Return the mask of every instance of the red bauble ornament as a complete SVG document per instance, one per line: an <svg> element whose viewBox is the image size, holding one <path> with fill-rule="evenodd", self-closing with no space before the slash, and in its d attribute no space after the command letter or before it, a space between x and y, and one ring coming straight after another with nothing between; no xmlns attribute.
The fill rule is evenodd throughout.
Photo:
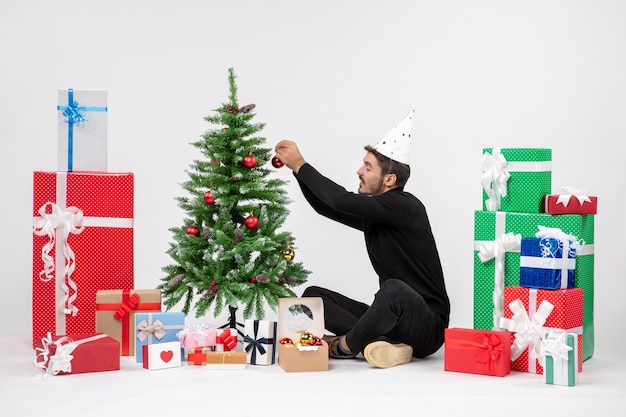
<svg viewBox="0 0 626 417"><path fill-rule="evenodd" d="M248 280L252 283L257 283L257 281L256 277L252 277Z"/></svg>
<svg viewBox="0 0 626 417"><path fill-rule="evenodd" d="M228 113L231 114L233 113L233 109L232 106L229 106L228 109Z"/></svg>
<svg viewBox="0 0 626 417"><path fill-rule="evenodd" d="M284 165L280 159L278 157L274 156L271 161L272 165L276 168L282 168Z"/></svg>
<svg viewBox="0 0 626 417"><path fill-rule="evenodd" d="M279 285L284 283L284 279L283 278L279 278L277 282Z"/></svg>
<svg viewBox="0 0 626 417"><path fill-rule="evenodd" d="M209 189L204 195L204 201L208 204L214 204L215 202L215 200L213 196L211 191Z"/></svg>
<svg viewBox="0 0 626 417"><path fill-rule="evenodd" d="M212 280L211 285L211 286L215 286L217 284L215 280Z"/></svg>
<svg viewBox="0 0 626 417"><path fill-rule="evenodd" d="M230 176L230 179L234 182L238 182L239 180L239 178L232 176Z"/></svg>
<svg viewBox="0 0 626 417"><path fill-rule="evenodd" d="M185 231L186 233L186 234L190 235L199 236L200 232L200 230L195 226L194 225L187 227Z"/></svg>
<svg viewBox="0 0 626 417"><path fill-rule="evenodd" d="M258 227L259 219L255 216L251 214L251 215L246 218L244 223L247 228L250 229L254 229Z"/></svg>
<svg viewBox="0 0 626 417"><path fill-rule="evenodd" d="M257 164L257 160L255 156L251 154L244 156L243 161L243 166L247 168L254 168Z"/></svg>

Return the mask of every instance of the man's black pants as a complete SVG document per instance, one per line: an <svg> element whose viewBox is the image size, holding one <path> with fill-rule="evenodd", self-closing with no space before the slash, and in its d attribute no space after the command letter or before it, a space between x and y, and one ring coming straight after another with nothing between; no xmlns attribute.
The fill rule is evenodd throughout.
<svg viewBox="0 0 626 417"><path fill-rule="evenodd" d="M436 352L443 345L445 325L441 317L434 313L420 295L403 281L393 279L384 282L377 293L371 306L349 298L336 292L316 286L308 287L301 296L306 297L321 297L324 305L324 317L326 329L336 335L345 335L347 344L353 352L362 352L366 345L384 336L392 340L410 345L413 349L413 356L420 358Z"/></svg>

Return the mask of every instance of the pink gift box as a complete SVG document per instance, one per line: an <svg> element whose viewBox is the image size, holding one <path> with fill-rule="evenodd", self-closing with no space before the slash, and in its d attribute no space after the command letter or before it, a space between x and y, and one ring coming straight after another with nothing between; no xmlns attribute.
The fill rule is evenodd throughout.
<svg viewBox="0 0 626 417"><path fill-rule="evenodd" d="M205 324L188 325L181 331L177 333L177 336L180 341L183 348L186 349L193 349L199 347L211 347L216 345L217 341L217 329L211 327Z"/></svg>

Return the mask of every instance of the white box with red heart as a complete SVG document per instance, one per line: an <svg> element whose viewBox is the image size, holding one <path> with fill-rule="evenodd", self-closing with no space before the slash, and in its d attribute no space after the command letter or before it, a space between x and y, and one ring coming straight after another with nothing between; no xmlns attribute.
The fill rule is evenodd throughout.
<svg viewBox="0 0 626 417"><path fill-rule="evenodd" d="M142 346L143 352L143 368L151 370L155 370L179 367L181 366L181 345L179 340L174 342L169 342L150 344Z"/></svg>

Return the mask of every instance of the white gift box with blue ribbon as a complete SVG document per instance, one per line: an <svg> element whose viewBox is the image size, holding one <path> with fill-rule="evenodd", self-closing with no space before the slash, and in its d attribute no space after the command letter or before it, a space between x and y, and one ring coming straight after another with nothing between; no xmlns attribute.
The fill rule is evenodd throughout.
<svg viewBox="0 0 626 417"><path fill-rule="evenodd" d="M520 286L529 288L555 290L560 289L575 288L575 278L576 256L579 245L575 237L565 234L559 229L546 228L539 225L540 230L534 238L522 238L520 249Z"/></svg>
<svg viewBox="0 0 626 417"><path fill-rule="evenodd" d="M62 89L58 91L57 122L58 129L57 138L58 146L57 171L86 171L107 172L107 166L107 91L101 90L84 90Z"/></svg>
<svg viewBox="0 0 626 417"><path fill-rule="evenodd" d="M254 365L271 365L276 363L277 327L277 321L259 320L246 319L244 329L244 349L247 354L247 363Z"/></svg>

